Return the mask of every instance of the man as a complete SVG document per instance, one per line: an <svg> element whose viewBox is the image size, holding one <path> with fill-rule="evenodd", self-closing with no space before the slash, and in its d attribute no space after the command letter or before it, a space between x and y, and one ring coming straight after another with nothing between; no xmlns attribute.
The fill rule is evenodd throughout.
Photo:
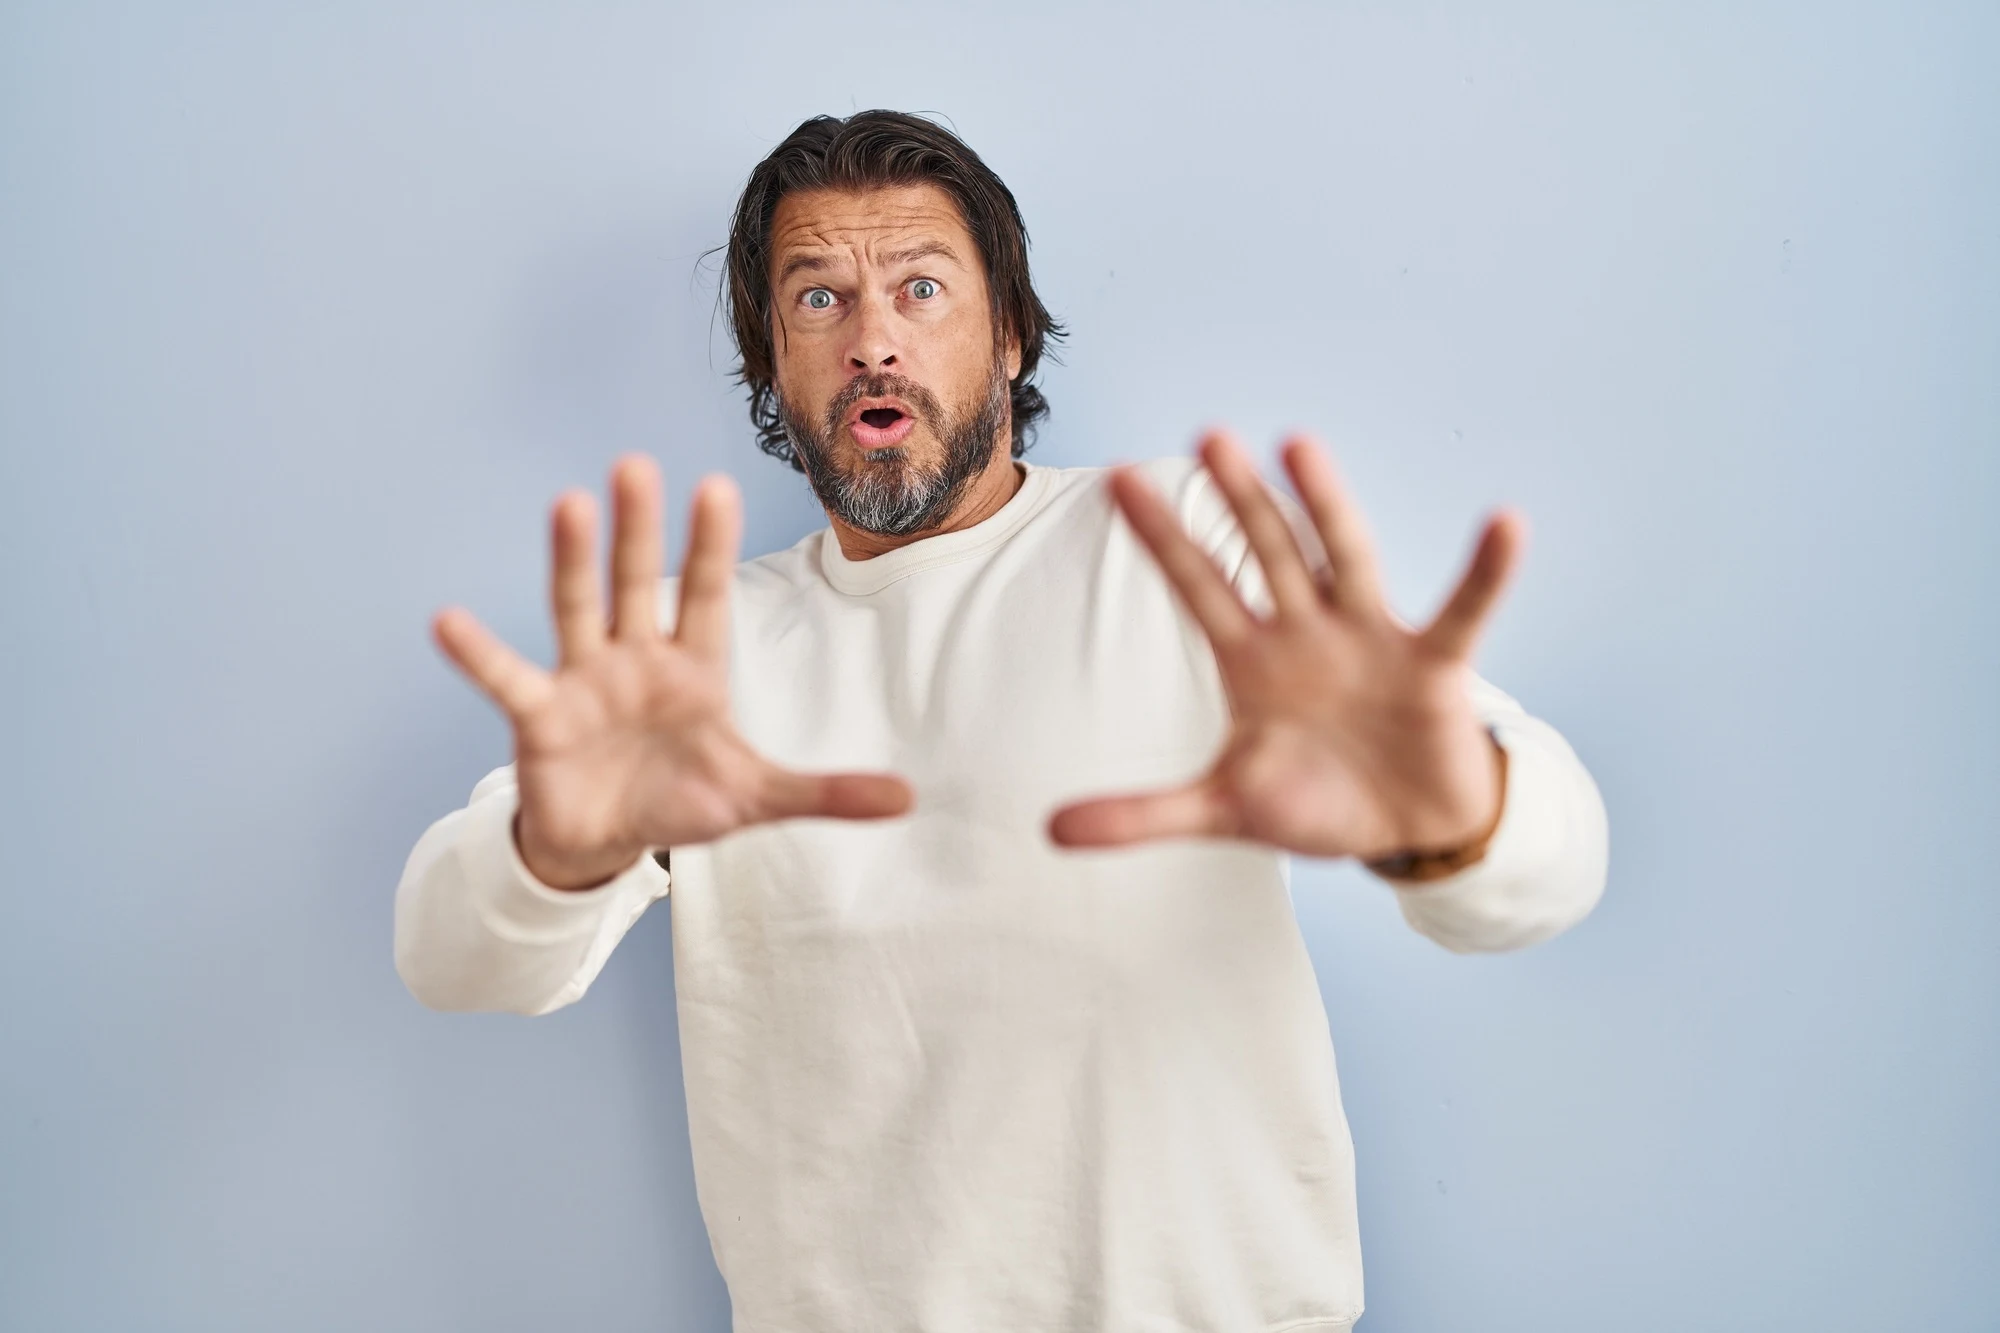
<svg viewBox="0 0 2000 1333"><path fill-rule="evenodd" d="M1386 608L1363 522L1322 451L1295 439L1282 454L1304 508L1266 489L1240 446L1216 432L1199 457L1112 470L1035 468L1017 458L1045 405L1031 378L1054 324L1029 284L1025 232L1010 192L957 137L920 118L872 112L805 122L750 176L729 237L728 300L760 443L804 471L830 523L788 550L737 565L738 500L719 478L697 488L682 577L664 581L661 482L643 456L614 467L609 620L599 592L590 494L564 494L552 515L557 669L531 666L457 608L433 623L443 652L511 719L516 755L417 842L397 891L396 962L410 990L431 1007L544 1013L579 999L640 912L669 900L697 1191L740 1330L1345 1330L1363 1309L1351 1150L1323 1008L1289 902L1284 854L1360 858L1390 883L1414 928L1456 950L1510 949L1553 935L1587 914L1605 882L1606 820L1594 783L1561 737L1470 671L1473 644L1517 558L1520 520L1498 514L1441 613L1419 632Z"/></svg>

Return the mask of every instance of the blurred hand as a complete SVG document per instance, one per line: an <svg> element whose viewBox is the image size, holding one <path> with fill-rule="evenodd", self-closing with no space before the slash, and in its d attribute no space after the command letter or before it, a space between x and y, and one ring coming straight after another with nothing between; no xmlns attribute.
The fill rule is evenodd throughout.
<svg viewBox="0 0 2000 1333"><path fill-rule="evenodd" d="M553 509L551 590L559 660L552 674L526 661L460 607L445 608L433 620L433 636L449 659L506 714L512 727L519 800L514 834L524 863L538 879L560 889L584 889L613 878L649 849L708 841L745 826L792 817L880 818L904 813L912 804L909 786L894 775L806 775L779 768L752 750L730 721L727 690L729 589L740 540L740 503L732 482L722 476L705 479L695 493L675 631L663 635L657 616L663 554L661 480L655 463L636 453L620 459L612 471L611 619L608 624L594 560L596 521L594 498L585 490L563 493Z"/></svg>
<svg viewBox="0 0 2000 1333"><path fill-rule="evenodd" d="M1375 860L1397 854L1473 847L1498 824L1506 757L1475 714L1466 686L1475 641L1516 560L1525 529L1519 517L1505 512L1489 520L1462 580L1429 628L1417 632L1399 624L1384 602L1371 541L1328 456L1304 437L1286 441L1283 460L1329 557L1327 575L1316 580L1293 533L1242 449L1229 436L1215 432L1202 440L1200 455L1234 511L1269 584L1274 606L1268 619L1254 615L1154 488L1132 469L1120 469L1109 479L1114 498L1210 640L1232 711L1232 732L1208 773L1176 789L1074 802L1054 814L1049 830L1056 843L1073 847L1121 845L1168 837L1241 837L1307 855Z"/></svg>

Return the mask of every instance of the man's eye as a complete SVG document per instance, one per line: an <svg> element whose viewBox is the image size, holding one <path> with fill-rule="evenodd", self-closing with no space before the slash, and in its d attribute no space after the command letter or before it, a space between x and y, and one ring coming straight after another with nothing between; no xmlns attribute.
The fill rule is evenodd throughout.
<svg viewBox="0 0 2000 1333"><path fill-rule="evenodd" d="M834 302L833 294L829 290L822 288L816 288L808 291L804 296L804 303L810 308L816 310L824 310L830 307Z"/></svg>
<svg viewBox="0 0 2000 1333"><path fill-rule="evenodd" d="M919 278L912 283L910 289L911 295L917 300L927 300L935 296L939 290L938 285L935 281L925 278Z"/></svg>

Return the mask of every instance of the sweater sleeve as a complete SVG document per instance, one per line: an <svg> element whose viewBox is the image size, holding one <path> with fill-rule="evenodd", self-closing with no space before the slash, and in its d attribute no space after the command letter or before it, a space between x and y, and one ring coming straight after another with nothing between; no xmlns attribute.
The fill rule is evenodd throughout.
<svg viewBox="0 0 2000 1333"><path fill-rule="evenodd" d="M669 890L669 873L648 852L607 883L585 891L561 891L538 880L522 862L512 833L519 793L511 763L491 772L476 785L466 806L437 820L420 837L405 864L395 897L394 954L397 972L413 995L431 1009L544 1014L579 1000L602 969L613 949L642 913Z"/></svg>
<svg viewBox="0 0 2000 1333"><path fill-rule="evenodd" d="M1468 685L1475 711L1507 753L1508 775L1500 821L1482 859L1447 877L1409 885L1389 879L1404 918L1417 931L1455 953L1494 952L1524 947L1554 936L1584 918L1603 894L1608 872L1608 819L1601 795L1591 775L1560 733L1498 688L1468 670ZM1271 606L1268 587L1234 515L1201 467L1157 477L1170 488L1179 483L1179 511L1188 528L1217 561L1250 607L1266 614ZM1270 488L1311 567L1322 569L1327 556L1309 517L1290 496Z"/></svg>

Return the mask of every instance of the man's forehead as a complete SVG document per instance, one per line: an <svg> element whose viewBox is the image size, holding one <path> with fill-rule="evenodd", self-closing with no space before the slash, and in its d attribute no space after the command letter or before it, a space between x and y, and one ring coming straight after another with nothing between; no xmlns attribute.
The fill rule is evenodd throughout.
<svg viewBox="0 0 2000 1333"><path fill-rule="evenodd" d="M788 194L781 200L773 219L771 256L774 267L782 269L787 258L798 254L905 248L913 241L942 241L968 263L971 238L953 199L937 186L922 184L853 191L818 190Z"/></svg>

